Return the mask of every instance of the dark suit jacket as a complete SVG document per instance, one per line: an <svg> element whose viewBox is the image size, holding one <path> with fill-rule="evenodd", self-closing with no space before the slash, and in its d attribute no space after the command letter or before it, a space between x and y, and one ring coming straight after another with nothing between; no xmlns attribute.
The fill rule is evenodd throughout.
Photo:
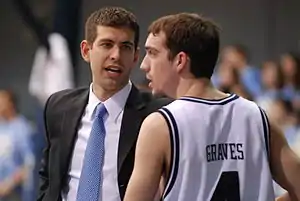
<svg viewBox="0 0 300 201"><path fill-rule="evenodd" d="M47 142L47 146L44 152L41 169L39 173L41 182L39 192L39 201L57 201L61 200L61 195L62 189L68 185L68 172L77 133L82 116L88 101L89 88L83 88L79 89L66 90L56 93L49 98L45 107L44 114ZM163 106L171 102L171 100L166 98L154 99L151 94L145 92L141 92L133 85L124 109L124 114L121 127L118 152L118 161L117 165L118 173L118 183L121 200L123 199L125 192L128 183L133 169L135 146L139 130L142 122L147 115Z"/></svg>

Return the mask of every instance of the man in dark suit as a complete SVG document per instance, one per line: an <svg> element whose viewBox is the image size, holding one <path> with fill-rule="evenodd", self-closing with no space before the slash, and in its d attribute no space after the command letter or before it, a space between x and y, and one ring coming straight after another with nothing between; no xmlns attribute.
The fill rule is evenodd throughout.
<svg viewBox="0 0 300 201"><path fill-rule="evenodd" d="M84 60L91 64L92 82L89 88L66 90L53 94L48 100L44 112L47 142L40 172L41 185L38 201L55 201L59 200L78 201L84 200L89 201L119 201L123 199L127 185L133 169L135 146L139 129L144 118L149 114L164 105L169 103L170 99L153 99L151 94L139 91L129 80L129 74L138 61L139 26L134 15L125 9L116 7L106 7L95 12L87 19L85 30L85 39L81 43L81 53Z"/></svg>

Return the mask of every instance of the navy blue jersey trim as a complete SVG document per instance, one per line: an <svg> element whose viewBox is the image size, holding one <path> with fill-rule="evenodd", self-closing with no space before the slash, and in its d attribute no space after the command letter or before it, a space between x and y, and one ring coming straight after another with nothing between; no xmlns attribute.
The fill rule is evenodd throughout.
<svg viewBox="0 0 300 201"><path fill-rule="evenodd" d="M179 100L183 100L188 101L200 103L210 105L224 105L239 98L239 96L235 94L231 94L231 95L225 98L217 100L211 100L198 98L194 97L184 96L180 98L179 99Z"/></svg>
<svg viewBox="0 0 300 201"><path fill-rule="evenodd" d="M167 109L162 107L159 111L159 112L165 119L167 123L170 133L171 153L171 162L170 173L168 178L167 183L163 197L165 199L172 189L175 183L177 177L179 165L179 153L180 149L179 144L179 134L177 125L174 117L171 112Z"/></svg>

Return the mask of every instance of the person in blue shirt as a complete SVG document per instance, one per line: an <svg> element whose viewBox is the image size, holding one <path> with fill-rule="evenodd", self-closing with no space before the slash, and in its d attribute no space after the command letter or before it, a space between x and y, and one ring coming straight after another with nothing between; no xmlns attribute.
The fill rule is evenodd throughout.
<svg viewBox="0 0 300 201"><path fill-rule="evenodd" d="M251 96L254 99L261 94L261 86L260 71L258 68L254 67L249 64L249 57L246 48L242 45L232 45L225 47L222 53L220 61L220 66L224 65L235 69L238 70L242 85L246 88L245 89ZM218 71L217 70L212 78L212 80L213 84L217 87L219 87L220 76Z"/></svg>
<svg viewBox="0 0 300 201"><path fill-rule="evenodd" d="M280 59L281 66L283 73L284 82L283 93L282 92L284 100L292 101L297 98L300 97L300 78L299 80L300 74L300 58L299 54L293 52L290 52L283 54Z"/></svg>
<svg viewBox="0 0 300 201"><path fill-rule="evenodd" d="M16 201L29 199L27 193L33 188L31 180L33 167L35 162L30 138L33 132L31 125L23 116L18 114L14 102L13 94L5 90L0 90L0 140L1 144L0 149L0 201Z"/></svg>

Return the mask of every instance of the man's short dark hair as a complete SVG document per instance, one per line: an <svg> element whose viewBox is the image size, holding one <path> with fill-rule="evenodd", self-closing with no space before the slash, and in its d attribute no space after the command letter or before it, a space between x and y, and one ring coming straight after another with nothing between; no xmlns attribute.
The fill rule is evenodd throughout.
<svg viewBox="0 0 300 201"><path fill-rule="evenodd" d="M211 78L218 58L220 41L219 36L219 27L212 21L196 14L190 13L180 13L178 14L170 15L162 17L153 22L149 27L148 30L149 33L156 34L163 32L166 36L166 45L170 52L169 56L171 60L181 51L185 52L190 58L191 62L191 73L197 78Z"/></svg>
<svg viewBox="0 0 300 201"><path fill-rule="evenodd" d="M140 32L136 17L133 13L123 8L119 7L104 7L92 13L88 18L85 25L85 37L87 41L91 44L93 43L97 36L97 26L108 26L120 28L127 28L131 29L134 33L135 35L134 42L135 48L137 48L139 41Z"/></svg>

